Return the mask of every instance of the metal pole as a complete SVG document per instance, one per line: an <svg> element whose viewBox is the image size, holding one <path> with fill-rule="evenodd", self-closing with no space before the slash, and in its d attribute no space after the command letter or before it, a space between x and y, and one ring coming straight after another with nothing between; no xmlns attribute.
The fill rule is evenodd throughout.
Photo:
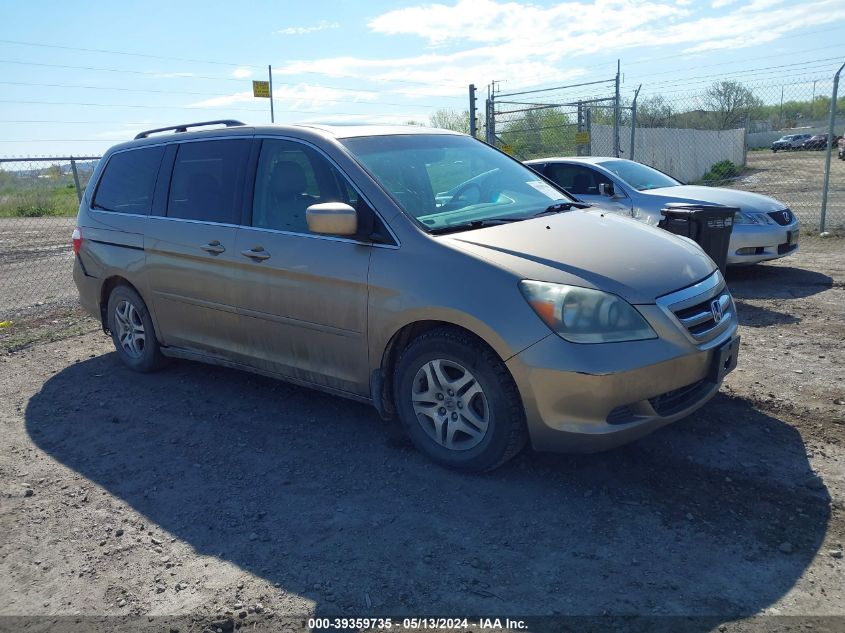
<svg viewBox="0 0 845 633"><path fill-rule="evenodd" d="M580 100L577 104L577 132L580 133L584 131L584 124L583 105ZM578 143L576 137L576 156L583 156L584 149L582 144Z"/></svg>
<svg viewBox="0 0 845 633"><path fill-rule="evenodd" d="M586 148L586 156L592 156L592 137L591 114L591 110L588 106L584 114L585 114L585 124L586 130L589 134L588 141Z"/></svg>
<svg viewBox="0 0 845 633"><path fill-rule="evenodd" d="M617 61L617 71L615 81L615 100L614 107L613 146L614 156L619 158L620 152L619 125L619 118L620 112L619 108L620 104L620 75L621 63L619 59Z"/></svg>
<svg viewBox="0 0 845 633"><path fill-rule="evenodd" d="M268 65L269 86L270 98L271 123L274 123L274 102L273 93L272 70L271 65Z"/></svg>
<svg viewBox="0 0 845 633"><path fill-rule="evenodd" d="M783 128L783 102L784 92L784 88L782 85L780 102L779 121L779 126L782 130Z"/></svg>
<svg viewBox="0 0 845 633"><path fill-rule="evenodd" d="M470 135L475 138L477 135L476 106L476 94L475 96L476 89L474 84L469 84L469 123Z"/></svg>
<svg viewBox="0 0 845 633"><path fill-rule="evenodd" d="M813 83L812 97L811 104L811 120L815 121L815 98L816 86L817 80L814 80Z"/></svg>
<svg viewBox="0 0 845 633"><path fill-rule="evenodd" d="M836 109L839 78L842 71L845 67L845 62L834 75L830 109L826 150L824 179L823 183L819 231L824 233L825 227L830 171L832 147Z"/></svg>
<svg viewBox="0 0 845 633"><path fill-rule="evenodd" d="M635 151L635 134L636 126L637 104L638 95L641 88L641 83L635 91L632 104L631 127L631 133L630 150L629 159L634 161Z"/></svg>
<svg viewBox="0 0 845 633"><path fill-rule="evenodd" d="M75 159L71 156L70 161L73 176L78 199L78 202L81 203L82 199L82 192L79 179L77 167Z"/></svg>

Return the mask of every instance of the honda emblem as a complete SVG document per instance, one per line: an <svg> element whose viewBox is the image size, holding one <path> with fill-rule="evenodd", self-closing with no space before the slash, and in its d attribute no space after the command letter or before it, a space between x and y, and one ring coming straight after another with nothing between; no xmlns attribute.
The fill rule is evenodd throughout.
<svg viewBox="0 0 845 633"><path fill-rule="evenodd" d="M711 302L711 310L713 317L715 323L718 323L722 320L723 314L721 303L719 299L716 299Z"/></svg>

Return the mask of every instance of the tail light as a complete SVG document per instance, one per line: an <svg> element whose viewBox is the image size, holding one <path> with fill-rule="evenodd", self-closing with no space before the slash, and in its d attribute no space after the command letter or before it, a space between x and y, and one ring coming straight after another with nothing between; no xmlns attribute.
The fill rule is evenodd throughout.
<svg viewBox="0 0 845 633"><path fill-rule="evenodd" d="M82 234L78 227L73 230L72 237L72 246L74 254L78 254L81 248L83 239Z"/></svg>

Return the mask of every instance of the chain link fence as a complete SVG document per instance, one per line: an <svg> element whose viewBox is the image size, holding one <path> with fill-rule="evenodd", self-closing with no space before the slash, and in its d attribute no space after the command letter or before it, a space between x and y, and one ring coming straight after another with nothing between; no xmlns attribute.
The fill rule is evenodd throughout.
<svg viewBox="0 0 845 633"><path fill-rule="evenodd" d="M13 315L31 310L47 303L69 302L75 300L76 290L72 280L72 262L71 237L80 198L97 163L98 157L42 157L38 158L0 158L0 322L6 321Z"/></svg>
<svg viewBox="0 0 845 633"><path fill-rule="evenodd" d="M832 137L828 140L829 116L835 80L832 76L783 75L773 79L746 82L735 80L704 81L681 90L672 82L639 87L636 91L617 91L617 80L514 93L501 93L492 88L487 106L486 129L488 142L521 159L573 156L617 156L648 164L686 183L733 188L774 197L792 209L806 228L845 228L845 160L838 160L837 142L845 132L845 96L837 96ZM822 222L822 203L828 152L831 156L825 218Z"/></svg>

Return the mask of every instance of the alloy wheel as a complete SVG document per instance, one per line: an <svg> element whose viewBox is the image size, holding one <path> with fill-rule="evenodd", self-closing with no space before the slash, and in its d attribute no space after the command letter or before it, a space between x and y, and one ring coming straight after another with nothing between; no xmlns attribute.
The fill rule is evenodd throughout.
<svg viewBox="0 0 845 633"><path fill-rule="evenodd" d="M478 445L486 435L490 420L490 411L487 398L480 384L470 371L458 363L443 359L427 361L417 372L412 385L412 405L418 421L429 437L442 446L450 450L468 450Z"/></svg>

